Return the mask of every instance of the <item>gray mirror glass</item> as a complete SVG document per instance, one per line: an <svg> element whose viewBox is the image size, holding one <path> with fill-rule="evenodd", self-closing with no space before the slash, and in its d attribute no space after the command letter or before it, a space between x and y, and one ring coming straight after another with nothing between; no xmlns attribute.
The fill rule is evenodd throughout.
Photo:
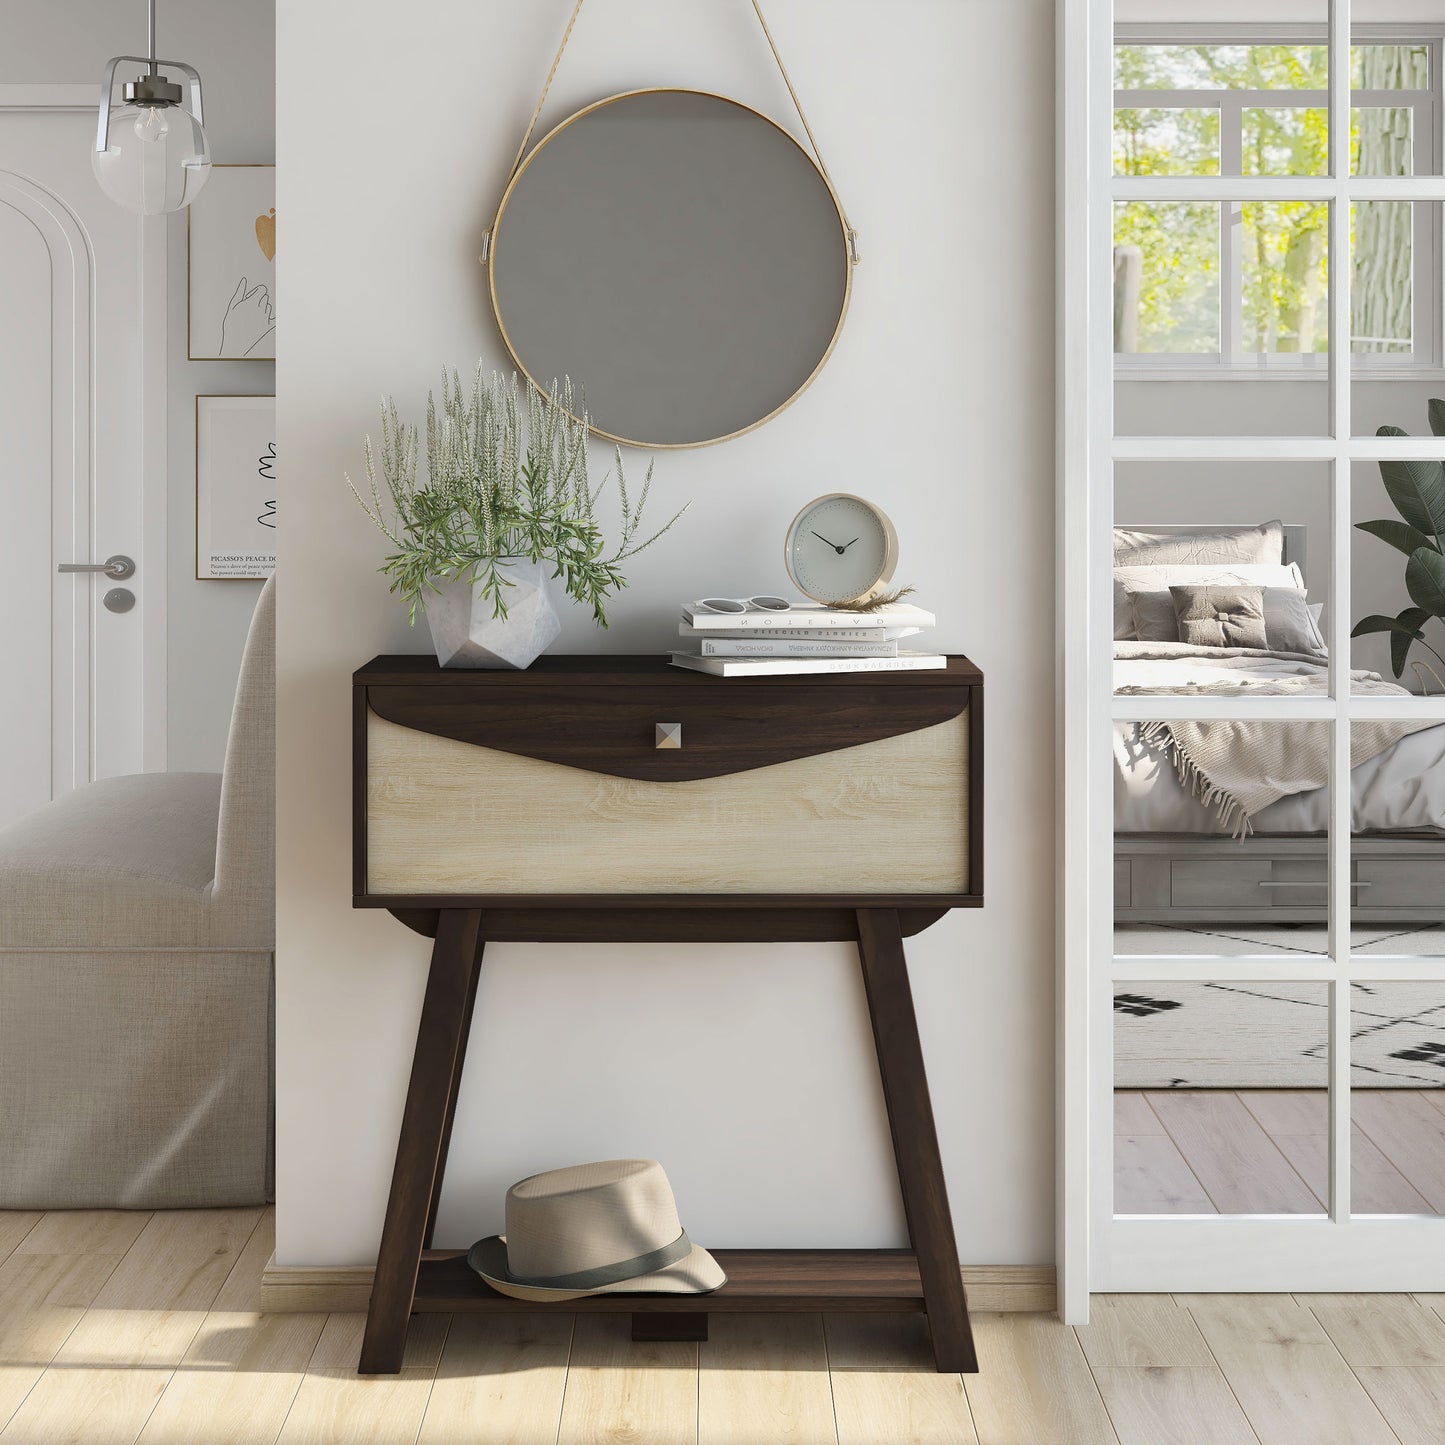
<svg viewBox="0 0 1445 1445"><path fill-rule="evenodd" d="M821 369L841 328L851 286L847 239L835 196L810 156L777 124L737 102L702 92L666 89L619 95L576 114L533 150L502 199L490 253L492 297L504 339L518 366L545 390L565 376L582 389L594 429L612 438L651 447L700 445L747 431L787 405Z"/></svg>

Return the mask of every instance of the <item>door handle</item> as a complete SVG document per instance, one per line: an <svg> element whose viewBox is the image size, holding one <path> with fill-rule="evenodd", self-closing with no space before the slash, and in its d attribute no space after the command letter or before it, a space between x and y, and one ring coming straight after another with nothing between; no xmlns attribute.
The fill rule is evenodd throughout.
<svg viewBox="0 0 1445 1445"><path fill-rule="evenodd" d="M102 573L115 580L121 580L132 576L136 570L136 563L130 558L122 554L113 554L103 563L59 563L58 572L63 573Z"/></svg>

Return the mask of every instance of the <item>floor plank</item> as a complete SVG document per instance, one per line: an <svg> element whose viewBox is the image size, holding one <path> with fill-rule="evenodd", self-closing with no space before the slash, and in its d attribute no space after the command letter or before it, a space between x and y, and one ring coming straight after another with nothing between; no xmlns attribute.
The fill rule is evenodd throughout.
<svg viewBox="0 0 1445 1445"><path fill-rule="evenodd" d="M417 1445L451 1445L480 1436L503 1445L553 1445L557 1438L566 1380L574 1317L566 1314L530 1314L454 1317L439 1364Z"/></svg>
<svg viewBox="0 0 1445 1445"><path fill-rule="evenodd" d="M412 1318L400 1373L388 1376L360 1376L356 1373L366 1317L360 1313L332 1314L326 1322L279 1437L278 1445L413 1445L423 1420L451 1316L423 1314Z"/></svg>
<svg viewBox="0 0 1445 1445"><path fill-rule="evenodd" d="M839 1445L973 1445L977 1438L961 1378L957 1375L931 1372L871 1371L842 1371L831 1377ZM758 1445L754 1439L739 1439L735 1445Z"/></svg>
<svg viewBox="0 0 1445 1445"><path fill-rule="evenodd" d="M1172 1139L1164 1134L1154 1135L1121 1135L1115 1137L1114 1208L1117 1214L1217 1213L1214 1204Z"/></svg>
<svg viewBox="0 0 1445 1445"><path fill-rule="evenodd" d="M1120 1296L1095 1296L1091 1302L1089 1324L1075 1329L1088 1364L1096 1372L1102 1367L1191 1367L1212 1366L1213 1359L1189 1311L1178 1306L1169 1295L1128 1295Z"/></svg>
<svg viewBox="0 0 1445 1445"><path fill-rule="evenodd" d="M751 1441L786 1442L790 1445L838 1445L822 1319L818 1314L716 1314L709 1319L709 1339L698 1346L699 1367L697 1425L698 1445L751 1445Z"/></svg>
<svg viewBox="0 0 1445 1445"><path fill-rule="evenodd" d="M558 1437L559 1445L682 1445L696 1440L698 1395L697 1345L685 1343L633 1343L630 1339L630 1315L584 1314L577 1317Z"/></svg>
<svg viewBox="0 0 1445 1445"><path fill-rule="evenodd" d="M258 1308L262 1273L274 1250L274 1210L266 1211L226 1279L215 1301L142 1431L138 1445L193 1445L200 1439L211 1445L272 1445L282 1428L326 1320L325 1314L260 1314Z"/></svg>
<svg viewBox="0 0 1445 1445"><path fill-rule="evenodd" d="M0 1211L0 1263L4 1262L39 1222L43 1216L40 1212L28 1211Z"/></svg>
<svg viewBox="0 0 1445 1445"><path fill-rule="evenodd" d="M1351 1210L1359 1214L1402 1213L1431 1213L1429 1204L1378 1148L1369 1137L1357 1129L1351 1133ZM1329 1142L1326 1136L1272 1136L1276 1145L1317 1196L1327 1198L1329 1185Z"/></svg>
<svg viewBox="0 0 1445 1445"><path fill-rule="evenodd" d="M1220 1213L1322 1213L1325 1205L1308 1188L1251 1113L1235 1094L1216 1091L1151 1092L1146 1097Z"/></svg>
<svg viewBox="0 0 1445 1445"><path fill-rule="evenodd" d="M162 1211L151 1218L56 1357L58 1363L70 1368L89 1366L175 1366L180 1361L262 1216L261 1209Z"/></svg>
<svg viewBox="0 0 1445 1445"><path fill-rule="evenodd" d="M859 1312L855 1313L831 1313L823 1316L829 1370L835 1374L847 1371L935 1371L935 1365L928 1322L924 1313L878 1314Z"/></svg>
<svg viewBox="0 0 1445 1445"><path fill-rule="evenodd" d="M963 1379L980 1445L1018 1445L1021 1441L1066 1442L1070 1445L1115 1445L1115 1434L1076 1336L1051 1315L979 1315L974 1322L981 1370Z"/></svg>
<svg viewBox="0 0 1445 1445"><path fill-rule="evenodd" d="M1327 1090L1296 1089L1288 1090L1242 1089L1237 1091L1237 1096L1266 1132L1275 1137L1313 1135L1328 1137L1330 1130L1329 1094Z"/></svg>
<svg viewBox="0 0 1445 1445"><path fill-rule="evenodd" d="M1220 1370L1211 1366L1095 1367L1094 1376L1121 1445L1259 1445L1255 1435Z"/></svg>
<svg viewBox="0 0 1445 1445"><path fill-rule="evenodd" d="M1353 1090L1351 1102L1353 1117L1359 1126L1426 1200L1432 1213L1445 1213L1445 1113L1436 1107L1419 1091L1391 1090Z"/></svg>
<svg viewBox="0 0 1445 1445"><path fill-rule="evenodd" d="M1409 1296L1377 1296L1366 1301L1313 1297L1309 1306L1348 1365L1355 1367L1405 1366L1422 1367L1445 1367L1445 1321Z"/></svg>
<svg viewBox="0 0 1445 1445"><path fill-rule="evenodd" d="M1445 1368L1361 1367L1355 1373L1403 1445L1445 1445Z"/></svg>
<svg viewBox="0 0 1445 1445"><path fill-rule="evenodd" d="M87 1211L57 1218L47 1215L25 1237L0 1268L0 1428L9 1422L81 1319L146 1223L150 1215ZM36 1251L31 1246L38 1236L51 1252Z"/></svg>
<svg viewBox="0 0 1445 1445"><path fill-rule="evenodd" d="M1119 1135L1161 1135L1165 1133L1164 1127L1148 1103L1142 1091L1130 1090L1114 1090L1114 1134Z"/></svg>
<svg viewBox="0 0 1445 1445"><path fill-rule="evenodd" d="M272 1445L283 1428L314 1352L327 1316L316 1314L265 1314L214 1312L208 1314L181 1364L172 1375L140 1435L138 1445L194 1445L203 1439L207 1445Z"/></svg>
<svg viewBox="0 0 1445 1445"><path fill-rule="evenodd" d="M1382 1417L1311 1311L1282 1298L1252 1297L1248 1307L1240 1307L1236 1297L1217 1297L1190 1309L1223 1374L1256 1434L1270 1445L1381 1445L1393 1438Z"/></svg>
<svg viewBox="0 0 1445 1445"><path fill-rule="evenodd" d="M154 1216L148 1211L96 1210L48 1211L16 1248L15 1255L94 1255L106 1257L124 1256Z"/></svg>
<svg viewBox="0 0 1445 1445"><path fill-rule="evenodd" d="M91 1445L133 1445L261 1216L261 1209L160 1212L152 1215L14 1415L1 1438L9 1445L76 1440Z"/></svg>
<svg viewBox="0 0 1445 1445"><path fill-rule="evenodd" d="M131 1445L172 1375L170 1369L119 1366L78 1370L48 1369L0 1434L2 1445Z"/></svg>

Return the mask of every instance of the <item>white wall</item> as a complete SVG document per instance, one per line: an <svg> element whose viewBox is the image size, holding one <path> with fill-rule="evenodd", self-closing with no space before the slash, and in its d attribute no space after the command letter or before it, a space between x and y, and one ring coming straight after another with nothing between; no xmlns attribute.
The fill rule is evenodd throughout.
<svg viewBox="0 0 1445 1445"><path fill-rule="evenodd" d="M914 984L963 1258L972 1262L1040 1263L1052 1259L1053 547L1053 6L1045 0L771 0L768 15L862 240L864 258L840 347L812 390L769 426L725 446L658 457L658 506L692 497L694 509L667 542L639 560L607 635L573 612L556 650L662 651L672 639L678 598L779 586L782 531L802 500L838 486L862 491L886 507L902 535L901 574L940 615L939 644L972 655L988 674L988 907L954 915L910 944ZM279 643L278 1260L284 1264L368 1262L375 1257L428 949L388 916L350 910L349 672L377 652L427 649L375 571L383 549L343 485L384 391L416 417L441 364L503 363L475 255L570 4L354 2L290 0L280 13L278 146L285 330L278 370L281 448L294 489L282 537ZM895 1245L904 1233L855 962L845 946L495 946L487 955L438 1239L457 1245L498 1227L504 1187L528 1171L592 1157L641 1152L664 1160L696 1238L735 1245ZM787 120L787 98L747 5L731 0L597 0L583 11L546 116L631 86L670 81L726 90ZM979 124L1005 115L1006 145Z"/></svg>
<svg viewBox="0 0 1445 1445"><path fill-rule="evenodd" d="M167 545L168 769L220 771L242 647L259 583L195 580L195 395L199 393L268 394L275 388L273 362L187 362L186 217L181 213L168 223L168 487ZM207 129L215 162L272 162L275 148L274 0L190 0L159 6L157 43L162 57L188 60L202 73ZM144 53L147 40L145 5L139 0L46 0L45 4L6 4L0 40L0 83L83 83L98 86L104 64L112 55Z"/></svg>

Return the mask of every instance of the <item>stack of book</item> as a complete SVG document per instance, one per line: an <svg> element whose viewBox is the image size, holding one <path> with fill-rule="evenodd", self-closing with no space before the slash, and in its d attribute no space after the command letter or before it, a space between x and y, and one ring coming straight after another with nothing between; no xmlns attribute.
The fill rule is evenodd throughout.
<svg viewBox="0 0 1445 1445"><path fill-rule="evenodd" d="M867 612L839 610L813 604L795 605L785 612L749 608L743 612L719 613L695 603L683 604L679 633L686 641L684 648L670 654L673 665L724 677L943 669L948 663L945 655L900 648L900 641L914 637L937 622L933 614L910 604L898 603Z"/></svg>

